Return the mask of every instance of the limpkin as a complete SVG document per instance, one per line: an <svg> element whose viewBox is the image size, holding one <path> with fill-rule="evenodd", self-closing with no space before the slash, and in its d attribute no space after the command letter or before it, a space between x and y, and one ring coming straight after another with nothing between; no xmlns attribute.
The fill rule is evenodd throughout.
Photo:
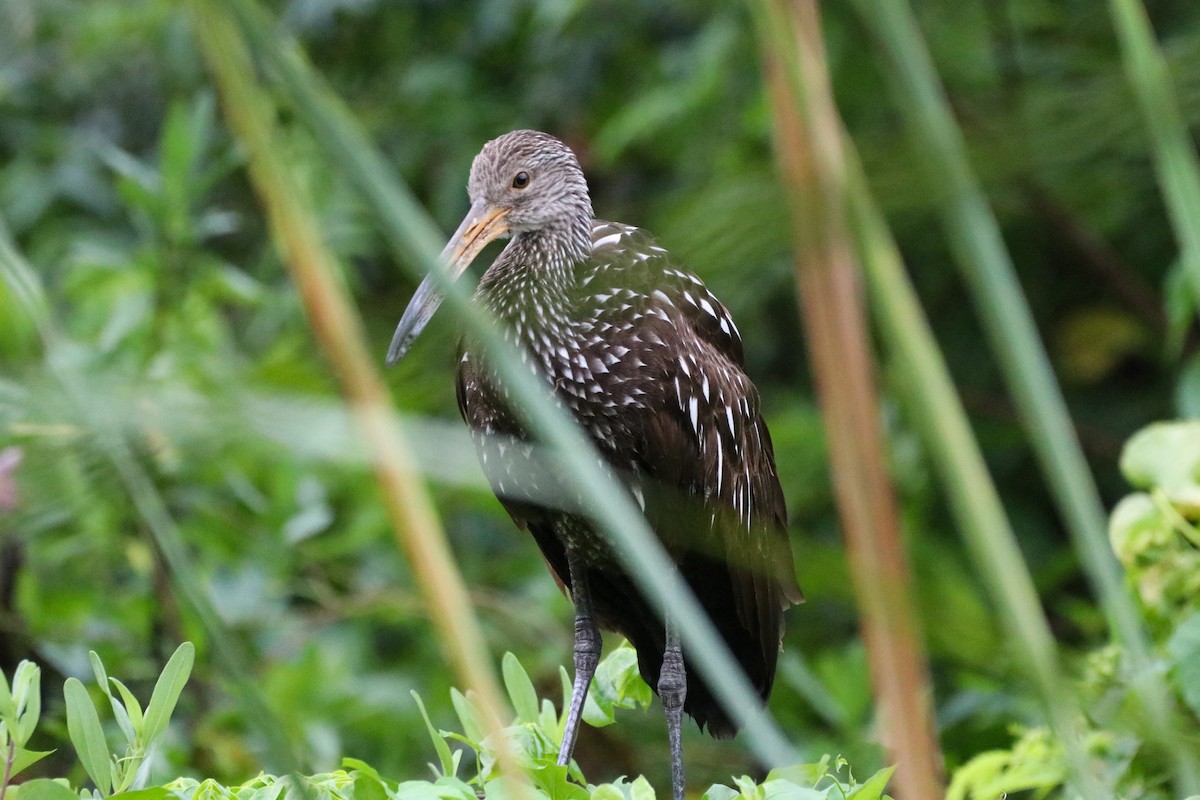
<svg viewBox="0 0 1200 800"><path fill-rule="evenodd" d="M744 370L741 336L728 311L696 276L681 266L643 229L594 218L587 183L575 154L559 138L520 129L486 143L472 164L468 186L471 208L441 255L444 267L456 278L490 240L510 236L510 241L480 279L474 298L500 320L504 332L587 432L607 464L641 506L648 521L764 702L772 686L782 634L784 609L802 600L785 531L786 509L757 392ZM718 739L733 735L737 728L703 680L692 680L688 654L672 624L664 625L624 570L605 537L580 513L544 505L512 489L533 466L527 436L502 384L470 341L461 350L457 380L458 406L474 436L481 464L496 495L519 527L529 531L574 602L574 681L558 763L569 763L588 689L601 653L600 627L622 633L636 648L640 673L661 698L668 724L674 798L682 800L684 787L680 731L684 710ZM428 277L416 291L398 326L388 352L389 365L402 357L438 307L441 297Z"/></svg>

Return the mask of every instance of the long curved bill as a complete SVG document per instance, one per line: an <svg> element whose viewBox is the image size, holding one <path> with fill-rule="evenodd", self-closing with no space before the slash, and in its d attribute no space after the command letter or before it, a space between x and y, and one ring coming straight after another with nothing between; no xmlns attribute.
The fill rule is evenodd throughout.
<svg viewBox="0 0 1200 800"><path fill-rule="evenodd" d="M474 203L440 255L439 260L451 280L457 279L487 243L508 233L509 229L505 218L509 209L490 206L481 198ZM439 307L443 299L433 275L429 275L421 283L403 314L389 346L386 362L391 367L403 357Z"/></svg>

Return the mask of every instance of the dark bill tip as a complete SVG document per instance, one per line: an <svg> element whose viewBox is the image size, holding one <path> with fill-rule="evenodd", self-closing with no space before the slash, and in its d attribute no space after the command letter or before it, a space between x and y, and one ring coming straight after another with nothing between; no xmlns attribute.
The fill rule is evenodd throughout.
<svg viewBox="0 0 1200 800"><path fill-rule="evenodd" d="M442 296L437 290L433 279L427 276L418 288L403 315L392 338L387 354L386 363L388 367L394 366L408 351L415 340L436 312L442 301Z"/></svg>

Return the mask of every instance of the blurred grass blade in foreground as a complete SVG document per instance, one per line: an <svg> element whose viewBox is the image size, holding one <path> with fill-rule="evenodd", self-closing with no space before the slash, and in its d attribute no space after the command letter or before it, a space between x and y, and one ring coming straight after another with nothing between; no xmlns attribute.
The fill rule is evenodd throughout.
<svg viewBox="0 0 1200 800"><path fill-rule="evenodd" d="M796 253L795 268L807 340L825 416L840 518L852 574L888 758L898 764L896 779L903 797L939 797L944 789L940 774L942 759L935 732L932 685L913 598L911 566L901 535L899 505L887 468L874 363L858 269L845 225L845 176L840 127L829 89L819 11L815 0L787 4L766 0L756 6L765 75L771 97L780 176L790 201Z"/></svg>

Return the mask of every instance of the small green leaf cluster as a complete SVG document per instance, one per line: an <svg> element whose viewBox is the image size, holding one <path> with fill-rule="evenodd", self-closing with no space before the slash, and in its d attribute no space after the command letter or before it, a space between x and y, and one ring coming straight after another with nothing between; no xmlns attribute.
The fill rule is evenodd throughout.
<svg viewBox="0 0 1200 800"><path fill-rule="evenodd" d="M1169 620L1189 610L1200 611L1200 499L1200 421L1158 423L1145 428L1128 441L1121 459L1122 471L1131 483L1141 490L1123 498L1112 514L1109 533L1114 550L1126 569L1128 577L1151 616Z"/></svg>
<svg viewBox="0 0 1200 800"><path fill-rule="evenodd" d="M587 782L577 765L557 766L557 755L564 731L565 713L571 693L571 681L565 669L560 668L563 701L561 714L549 699L539 700L532 680L517 658L510 651L502 658L502 676L509 701L515 712L515 720L500 732L519 766L527 771L536 787L553 797L585 797L586 793L579 784ZM457 779L464 749L451 749L455 742L475 753L475 775L468 780L490 796L494 784L504 785L505 778L497 771L497 743L490 738L473 696L451 689L451 700L461 726L461 733L435 729L420 698L413 693L438 757L438 764L428 765L438 779ZM650 704L651 692L637 672L636 654L630 646L624 645L611 652L598 666L585 706L584 720L597 728L614 723L617 709L644 708Z"/></svg>
<svg viewBox="0 0 1200 800"><path fill-rule="evenodd" d="M510 652L502 658L504 685L516 716L501 732L504 744L529 782L521 785L497 769L499 742L489 735L474 697L452 689L451 697L462 731L436 730L420 698L413 693L438 759L429 766L434 780L388 781L364 761L343 758L342 769L310 776L259 775L239 786L185 777L147 787L147 755L166 727L193 666L194 646L184 642L171 657L158 680L145 711L124 683L108 675L98 655L91 653L92 668L127 743L123 757L111 754L96 708L81 681L70 677L64 686L69 737L95 789L73 788L66 779L38 779L10 786L8 779L46 754L22 749L38 720L39 669L24 661L14 673L12 692L0 673L0 744L4 744L4 781L0 786L0 800L94 800L120 794L123 800L364 800L476 800L484 796L497 800L655 800L656 792L644 776L590 785L576 763L560 767L556 762L565 718L548 699L540 700L526 670ZM772 770L761 784L746 776L734 778L731 786L713 785L702 800L890 800L884 792L893 768L881 769L862 784L856 781L845 758L826 756L817 762ZM602 726L614 723L617 709L646 707L652 694L638 673L635 652L627 645L615 649L598 667L584 719ZM572 688L562 669L564 710ZM475 754L473 771L462 770L466 752Z"/></svg>
<svg viewBox="0 0 1200 800"><path fill-rule="evenodd" d="M526 670L512 653L506 653L501 664L508 699L517 713L513 723L501 732L511 753L531 782L524 795L532 800L655 800L655 790L643 776L596 785L589 784L577 764L558 766L557 756L572 686L565 670L561 670L563 699L561 715L547 698L540 701ZM429 766L435 777L434 784L400 783L394 800L429 796L425 792L470 800L480 794L489 797L518 797L509 777L498 772L497 742L487 735L480 712L471 697L452 689L452 701L462 727L461 733L435 729L415 693L439 762ZM861 784L855 781L844 758L827 756L818 762L773 770L761 784L746 776L733 779L732 786L714 785L703 795L706 800L880 800L893 769L882 769ZM652 694L638 672L635 651L625 644L606 656L597 669L585 706L584 720L598 728L614 723L616 710L648 706ZM451 750L451 743L461 744L475 753L475 774L465 778L459 775L463 750ZM348 759L347 765L362 769L365 765Z"/></svg>
<svg viewBox="0 0 1200 800"><path fill-rule="evenodd" d="M75 678L68 678L64 686L68 731L81 763L95 785L99 798L125 792L144 783L146 776L142 769L152 747L166 729L175 706L192 669L195 649L191 643L183 643L173 654L157 681L149 703L144 712L136 698L122 682L107 675L100 658L93 652L89 654L97 684L109 701L119 728L126 739L125 754L119 757L111 753L95 706L82 682ZM112 692L111 686L116 687L119 697Z"/></svg>

